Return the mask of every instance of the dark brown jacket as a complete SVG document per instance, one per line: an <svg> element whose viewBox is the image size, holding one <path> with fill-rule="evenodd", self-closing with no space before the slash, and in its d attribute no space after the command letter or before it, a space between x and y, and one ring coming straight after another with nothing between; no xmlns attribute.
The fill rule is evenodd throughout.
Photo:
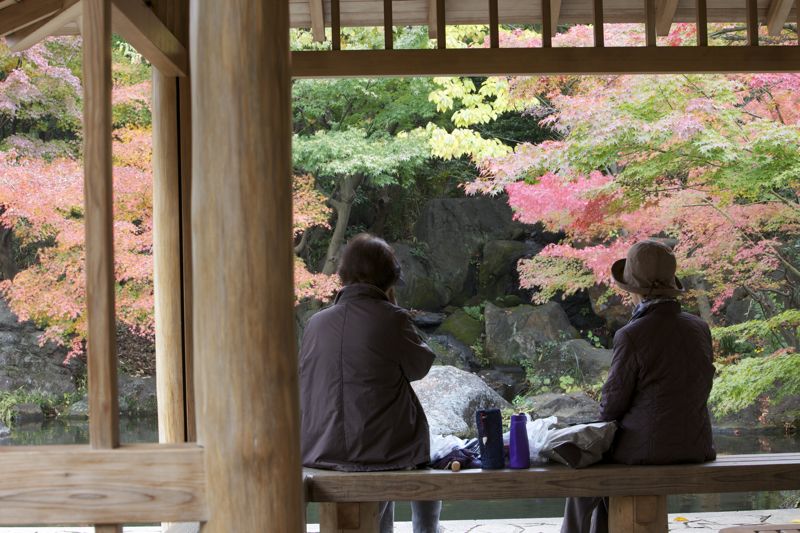
<svg viewBox="0 0 800 533"><path fill-rule="evenodd" d="M425 377L435 357L417 333L406 311L389 302L384 292L372 285L354 284L345 287L337 296L335 304L312 317L305 330L300 355L301 427L302 459L304 466L349 471L362 471L402 469L429 462L430 441L427 418L409 382Z"/></svg>
<svg viewBox="0 0 800 533"><path fill-rule="evenodd" d="M612 461L629 464L663 464L712 460L715 456L707 401L712 385L713 374L711 334L708 325L698 317L681 311L679 302L669 301L652 305L643 316L634 319L616 333L611 368L602 392L602 419L619 421L619 427L611 454Z"/></svg>

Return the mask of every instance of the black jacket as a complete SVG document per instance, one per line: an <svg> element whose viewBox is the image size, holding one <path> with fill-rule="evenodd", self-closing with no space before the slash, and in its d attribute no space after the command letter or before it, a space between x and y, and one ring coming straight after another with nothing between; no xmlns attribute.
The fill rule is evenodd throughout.
<svg viewBox="0 0 800 533"><path fill-rule="evenodd" d="M611 453L611 459L615 462L630 464L661 464L708 461L715 458L707 401L711 388L714 373L711 336L708 325L698 317L681 311L680 304L673 300L652 305L643 316L634 319L615 334L611 368L602 392L602 419L618 421L619 427Z"/></svg>

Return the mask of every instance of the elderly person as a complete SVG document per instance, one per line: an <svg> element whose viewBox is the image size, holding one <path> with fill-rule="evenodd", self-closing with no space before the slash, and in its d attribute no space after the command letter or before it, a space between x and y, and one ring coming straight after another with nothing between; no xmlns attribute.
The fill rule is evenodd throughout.
<svg viewBox="0 0 800 533"><path fill-rule="evenodd" d="M425 377L431 367L435 356L417 333L407 312L396 305L393 286L400 280L400 266L390 246L383 239L361 233L347 245L340 260L339 275L344 286L335 299L334 305L314 315L305 329L300 352L301 430L302 463L308 467L348 471L371 471L413 469L430 461L430 441L428 423L422 407L409 382ZM413 533L437 533L441 502L412 502ZM394 502L383 502L380 507L380 532L393 532Z"/></svg>
<svg viewBox="0 0 800 533"><path fill-rule="evenodd" d="M619 427L609 457L613 462L629 464L661 464L701 462L715 459L707 400L711 389L714 372L711 336L708 325L698 317L682 311L676 298L685 291L676 275L676 260L669 246L654 240L644 240L633 245L626 256L612 265L612 276L616 284L630 294L635 306L631 320L614 335L612 366L602 390L601 416L604 421L616 421ZM608 498L568 498L561 533L604 533L608 530L607 515Z"/></svg>

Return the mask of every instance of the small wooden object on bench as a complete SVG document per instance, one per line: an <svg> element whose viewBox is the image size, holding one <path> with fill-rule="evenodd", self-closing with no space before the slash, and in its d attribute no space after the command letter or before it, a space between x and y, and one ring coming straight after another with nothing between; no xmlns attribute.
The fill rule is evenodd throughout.
<svg viewBox="0 0 800 533"><path fill-rule="evenodd" d="M610 533L665 533L667 529L666 495L674 494L713 493L800 489L800 453L722 456L713 462L701 464L634 466L605 464L577 470L554 464L523 470L463 470L457 473L443 470L427 470L354 473L304 469L308 502L321 502L321 533L346 532L377 533L377 502L387 501L438 500L486 500L586 496L610 496ZM351 527L347 518L358 515L358 525ZM356 504L357 512L347 504ZM376 519L369 518L374 511Z"/></svg>

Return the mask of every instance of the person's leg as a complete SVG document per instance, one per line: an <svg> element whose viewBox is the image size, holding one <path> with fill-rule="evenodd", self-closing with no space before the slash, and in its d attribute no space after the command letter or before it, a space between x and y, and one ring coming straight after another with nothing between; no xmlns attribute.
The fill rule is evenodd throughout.
<svg viewBox="0 0 800 533"><path fill-rule="evenodd" d="M438 533L439 529L439 518L442 506L442 501L411 501L412 515L412 525L413 533Z"/></svg>
<svg viewBox="0 0 800 533"><path fill-rule="evenodd" d="M608 533L608 498L602 498L600 503L596 507L592 514L591 529L591 533Z"/></svg>
<svg viewBox="0 0 800 533"><path fill-rule="evenodd" d="M593 519L592 519L595 509L602 504L604 498L596 497L571 497L566 500L564 516L561 529L561 533L588 533L592 532Z"/></svg>
<svg viewBox="0 0 800 533"><path fill-rule="evenodd" d="M379 519L380 533L393 533L394 515L394 501L379 502Z"/></svg>

